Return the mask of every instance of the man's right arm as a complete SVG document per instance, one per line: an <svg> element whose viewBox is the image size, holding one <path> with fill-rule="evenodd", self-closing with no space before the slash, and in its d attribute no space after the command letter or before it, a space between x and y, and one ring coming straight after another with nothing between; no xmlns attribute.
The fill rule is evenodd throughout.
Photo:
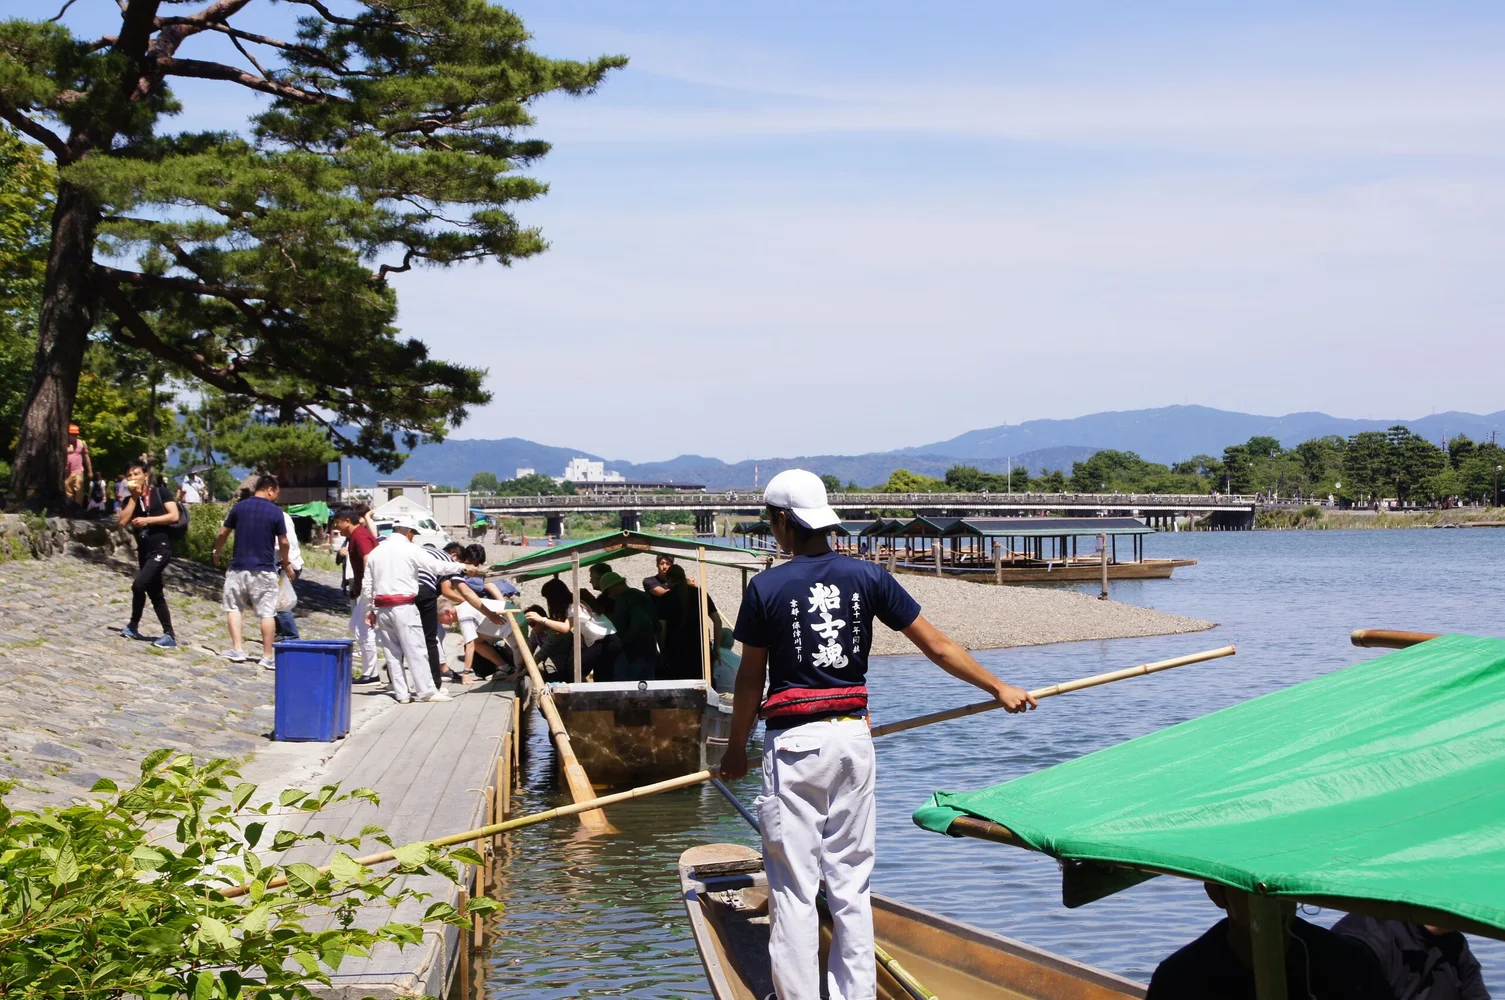
<svg viewBox="0 0 1505 1000"><path fill-rule="evenodd" d="M1015 713L1036 707L1037 701L1025 691L1001 680L981 666L966 650L931 624L921 615L902 631L926 657L946 672L992 695L1008 712Z"/></svg>
<svg viewBox="0 0 1505 1000"><path fill-rule="evenodd" d="M222 559L222 551L231 534L233 529L229 524L225 524L221 528L216 538L213 553L213 561L215 565L219 565Z"/></svg>

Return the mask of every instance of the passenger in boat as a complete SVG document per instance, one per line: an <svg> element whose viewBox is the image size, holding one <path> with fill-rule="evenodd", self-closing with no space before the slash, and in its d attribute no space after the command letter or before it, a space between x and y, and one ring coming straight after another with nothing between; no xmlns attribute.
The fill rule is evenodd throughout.
<svg viewBox="0 0 1505 1000"><path fill-rule="evenodd" d="M599 607L604 613L609 614L612 609L613 602L606 595L601 582L605 575L611 572L609 564L603 562L593 563L589 570L589 579L591 587L597 592L596 600Z"/></svg>
<svg viewBox="0 0 1505 1000"><path fill-rule="evenodd" d="M1205 883L1206 894L1227 916L1196 940L1183 947L1160 963L1150 982L1145 1000L1179 1000L1190 997L1218 1000L1256 1000L1248 897L1216 883ZM1295 903L1281 902L1281 913L1286 922L1285 954L1288 997L1316 1000L1392 1000L1394 995L1375 957L1359 943L1295 917Z"/></svg>
<svg viewBox="0 0 1505 1000"><path fill-rule="evenodd" d="M642 590L654 598L664 597L670 590L669 574L670 568L674 566L674 560L672 556L663 553L656 555L656 575L644 578Z"/></svg>
<svg viewBox="0 0 1505 1000"><path fill-rule="evenodd" d="M547 605L546 613L527 612L525 616L530 624L538 628L541 643L535 650L535 657L548 680L562 681L574 679L573 644L569 636L569 623L573 618L573 608L568 587L556 577L545 582L540 591ZM550 627L550 623L556 623L563 626L563 631Z"/></svg>
<svg viewBox="0 0 1505 1000"><path fill-rule="evenodd" d="M1481 967L1463 934L1438 926L1349 914L1334 924L1333 932L1364 945L1374 953L1398 1000L1489 1000L1490 994L1485 984Z"/></svg>
<svg viewBox="0 0 1505 1000"><path fill-rule="evenodd" d="M1035 707L1029 694L992 676L966 651L927 622L916 602L883 567L832 552L827 535L839 523L820 478L805 470L790 470L773 477L765 491L766 517L777 544L793 558L752 578L744 595L734 635L745 647L736 681L732 727L720 774L731 781L747 772L746 745L757 717L766 719L763 794L757 801L771 909L770 954L774 986L779 1000L870 1000L877 994L870 883L875 858L874 755L867 719L866 673L875 619L903 633L941 669L991 694L1011 713ZM820 977L817 892L824 877L833 931L825 990ZM762 700L766 674L769 694Z"/></svg>
<svg viewBox="0 0 1505 1000"><path fill-rule="evenodd" d="M690 585L683 566L671 565L666 574L668 587L665 593L656 599L655 605L660 621L660 645L662 657L658 676L663 679L697 679L702 677L703 670L701 645L710 645L709 633L701 614L699 588ZM719 633L721 618L713 602L707 594L708 612ZM714 664L717 652L713 646L711 658Z"/></svg>
<svg viewBox="0 0 1505 1000"><path fill-rule="evenodd" d="M616 632L615 626L600 610L592 595L582 589L578 603L570 603L567 588L563 590L562 601L557 589L546 584L543 590L549 605L549 614L530 612L525 615L530 624L543 628L545 642L540 655L554 657L559 643L569 647L566 659L571 666L567 676L573 678L573 631L579 621L581 640L582 677L594 676L597 681L608 679L614 668L615 652L608 654L608 645L601 644ZM562 614L556 615L561 602L566 605ZM560 580L549 581L564 587ZM612 662L603 662L607 654Z"/></svg>
<svg viewBox="0 0 1505 1000"><path fill-rule="evenodd" d="M457 627L461 635L464 669L483 681L499 673L502 680L511 680L522 660L512 629L503 614L510 606L505 602L484 597L480 603L496 617L489 617L467 604L440 608L440 624L446 627Z"/></svg>
<svg viewBox="0 0 1505 1000"><path fill-rule="evenodd" d="M654 680L659 657L656 638L657 618L649 596L641 591L630 588L623 577L614 572L606 572L600 576L600 588L604 596L612 601L612 606L607 613L616 630L621 646L613 671L615 679L619 681Z"/></svg>

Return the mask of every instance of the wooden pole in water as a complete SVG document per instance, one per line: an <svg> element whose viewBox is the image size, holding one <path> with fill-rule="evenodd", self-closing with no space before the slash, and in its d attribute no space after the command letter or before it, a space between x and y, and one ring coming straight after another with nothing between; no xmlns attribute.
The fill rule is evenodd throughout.
<svg viewBox="0 0 1505 1000"><path fill-rule="evenodd" d="M942 576L942 566L943 560L941 539L937 536L932 543L934 558L935 570L935 574L938 578Z"/></svg>
<svg viewBox="0 0 1505 1000"><path fill-rule="evenodd" d="M580 562L578 550L572 553L572 600L575 616L571 631L572 638L573 672L575 684L583 682L581 621L585 613L580 601L580 582L579 578Z"/></svg>
<svg viewBox="0 0 1505 1000"><path fill-rule="evenodd" d="M1100 599L1105 600L1109 597L1108 580L1108 561L1107 536L1099 533L1098 538L1100 550L1101 578L1101 588Z"/></svg>
<svg viewBox="0 0 1505 1000"><path fill-rule="evenodd" d="M580 765L571 745L570 739L520 624L522 611L509 608L506 613L523 658L531 683L538 692L538 706L546 720L560 757L561 768L572 797L577 803L595 798L595 792L586 773ZM598 809L581 814L581 824L592 833L617 832Z"/></svg>
<svg viewBox="0 0 1505 1000"><path fill-rule="evenodd" d="M992 550L995 584L1001 585L1003 581L1003 555L1002 548L998 543L1000 539L994 538L992 541Z"/></svg>
<svg viewBox="0 0 1505 1000"><path fill-rule="evenodd" d="M708 641L711 626L708 608L708 580L706 574L705 547L700 545L697 549L698 601L699 607L699 641L703 679L706 686L706 696L709 703L712 696L713 686L711 659L711 651Z"/></svg>

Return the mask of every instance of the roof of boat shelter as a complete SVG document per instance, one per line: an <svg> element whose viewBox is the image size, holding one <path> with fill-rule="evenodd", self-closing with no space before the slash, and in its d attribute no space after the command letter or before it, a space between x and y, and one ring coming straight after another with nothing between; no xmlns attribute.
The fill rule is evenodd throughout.
<svg viewBox="0 0 1505 1000"><path fill-rule="evenodd" d="M1139 520L1131 517L1083 518L1036 517L1032 518L962 518L948 528L945 534L984 537L1004 537L1037 536L1048 537L1110 535L1137 535L1154 533L1155 529L1149 527Z"/></svg>
<svg viewBox="0 0 1505 1000"><path fill-rule="evenodd" d="M872 520L845 520L838 523L834 529L835 533L848 537L860 536L866 533L866 529L879 522Z"/></svg>
<svg viewBox="0 0 1505 1000"><path fill-rule="evenodd" d="M964 793L937 792L913 816L927 830L976 837L1040 851L1063 861L1063 898L1067 906L1082 905L1163 873L1218 883L1246 892L1505 938L1505 739L1505 639L1449 634L988 788Z"/></svg>
<svg viewBox="0 0 1505 1000"><path fill-rule="evenodd" d="M933 537L944 536L962 520L957 517L932 517L918 516L907 522L894 534L906 536Z"/></svg>
<svg viewBox="0 0 1505 1000"><path fill-rule="evenodd" d="M693 559L703 549L707 563L737 568L762 569L763 559L754 559L749 550L704 541L623 529L589 538L554 545L493 565L493 570L520 580L560 574L571 569L576 554L582 567L642 553L665 554L677 558Z"/></svg>

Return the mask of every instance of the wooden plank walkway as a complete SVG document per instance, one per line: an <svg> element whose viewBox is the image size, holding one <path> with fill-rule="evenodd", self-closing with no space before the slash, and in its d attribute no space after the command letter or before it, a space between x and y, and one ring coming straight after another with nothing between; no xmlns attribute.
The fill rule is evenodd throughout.
<svg viewBox="0 0 1505 1000"><path fill-rule="evenodd" d="M378 792L380 805L357 801L311 815L288 814L277 817L283 827L353 837L367 824L381 825L396 844L434 838L481 826L488 822L486 789L495 785L504 747L511 747L515 692L514 686L489 683L460 688L445 686L455 699L450 703L394 705L378 713L343 741L316 778L314 787L338 783L343 791L365 786ZM436 924L427 929L422 945L402 949L383 943L367 959L349 958L332 977L331 987L314 987L315 993L330 1000L391 999L419 996L445 997L460 949L460 929ZM458 905L459 888L438 875L406 878L402 884L430 895L425 900L408 902L396 909L367 907L359 921L369 927L392 921L418 923L429 905L442 901ZM289 852L284 862L305 861L317 865L328 864L334 849L315 844ZM369 838L356 853L371 853L384 848ZM304 926L317 930L319 923L311 919ZM465 866L469 886L475 874Z"/></svg>

